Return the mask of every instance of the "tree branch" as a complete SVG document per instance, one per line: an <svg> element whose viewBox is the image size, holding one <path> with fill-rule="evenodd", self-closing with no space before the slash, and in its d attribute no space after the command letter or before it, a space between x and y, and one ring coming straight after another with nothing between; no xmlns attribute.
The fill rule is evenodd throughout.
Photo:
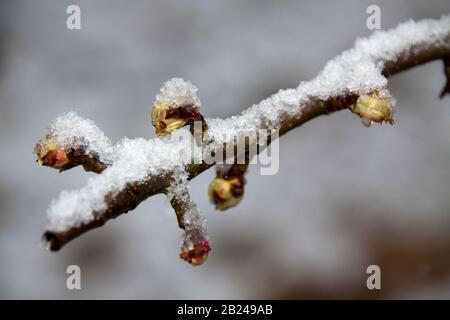
<svg viewBox="0 0 450 320"><path fill-rule="evenodd" d="M223 120L207 119L208 129L202 148L203 152L219 152L224 145L236 149L235 140L228 140L219 137L224 131L233 132L237 134L262 129L278 129L280 136L321 115L325 115L344 109L350 109L362 118L365 123L392 121L389 103L379 103L383 100L391 101L386 88L386 77L430 61L442 59L445 63L445 72L447 79L447 85L442 95L449 92L450 22L450 16L445 16L440 19L406 23L391 31L374 33L370 38L358 40L354 48L331 61L317 77L309 82L304 82L296 89L290 89L279 93L244 111L242 115ZM64 194L53 206L50 213L50 219L55 215L76 217L68 223L65 219L63 224L54 223L50 224L44 236L50 250L57 250L70 241L91 229L101 226L107 221L133 209L152 195L166 192L173 182L173 165L167 165L160 170L155 168L169 159L170 155L155 164L148 164L149 159L142 156L148 174L128 179L123 185L116 186L116 181L112 178L118 166L125 166L127 161L132 161L127 143L145 143L140 140L135 142L126 141L115 150L117 157L111 161L100 161L103 150L99 152L95 162L102 164L93 166L100 174L97 179L112 179L116 189L105 191L104 203L96 204L103 193L85 198L84 193ZM190 161L184 162L180 160L177 166L184 165L189 181L215 164L206 163L194 164ZM72 208L62 204L68 196L76 197L77 201L93 202L92 207L99 208L86 213L78 207ZM81 156L78 161L72 161L71 167L93 161L92 153L86 158ZM178 144L171 145L165 142L164 148L178 148ZM405 31L411 28L416 28L415 38L410 33ZM159 146L159 139L146 142ZM373 113L374 104L369 100L374 98L377 113ZM87 189L98 180L92 180ZM57 210L70 210L64 213ZM183 226L180 218L178 223ZM80 214L82 218L76 219Z"/></svg>

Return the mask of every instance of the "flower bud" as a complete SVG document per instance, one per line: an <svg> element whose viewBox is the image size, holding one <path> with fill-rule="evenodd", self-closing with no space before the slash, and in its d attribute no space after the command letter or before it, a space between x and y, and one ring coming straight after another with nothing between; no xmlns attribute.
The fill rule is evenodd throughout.
<svg viewBox="0 0 450 320"><path fill-rule="evenodd" d="M48 166L60 170L70 161L64 149L58 146L53 142L50 139L41 143L36 146L35 151L39 165Z"/></svg>
<svg viewBox="0 0 450 320"><path fill-rule="evenodd" d="M243 197L244 193L244 184L243 177L232 177L228 179L217 177L210 183L208 191L209 198L211 203L215 204L216 209L223 211L235 206L240 203Z"/></svg>
<svg viewBox="0 0 450 320"><path fill-rule="evenodd" d="M183 247L181 252L180 254L180 258L195 266L201 265L202 264L207 260L209 253L211 250L211 248L208 240L202 240L197 242L190 248L185 248Z"/></svg>
<svg viewBox="0 0 450 320"><path fill-rule="evenodd" d="M183 119L172 116L173 117L169 116L170 112L173 108L160 102L156 101L153 107L152 114L152 123L155 128L157 136L162 136L170 134L176 130L186 125L188 119Z"/></svg>
<svg viewBox="0 0 450 320"><path fill-rule="evenodd" d="M374 122L381 123L384 121L393 124L392 111L389 100L385 98L380 98L377 92L372 94L359 96L357 102L351 107L351 111L361 117L363 124L368 127Z"/></svg>
<svg viewBox="0 0 450 320"><path fill-rule="evenodd" d="M190 83L180 78L173 78L165 83L156 97L152 112L152 123L156 130L156 134L159 136L167 135L188 124L191 124L195 121L205 121L199 110L201 104L196 94L197 88Z"/></svg>

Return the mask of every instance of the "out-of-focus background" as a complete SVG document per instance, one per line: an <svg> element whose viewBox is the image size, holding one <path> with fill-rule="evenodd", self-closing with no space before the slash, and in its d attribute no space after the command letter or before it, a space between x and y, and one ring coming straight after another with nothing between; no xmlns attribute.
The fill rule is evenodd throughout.
<svg viewBox="0 0 450 320"><path fill-rule="evenodd" d="M48 124L56 115L71 110L94 120L114 142L123 137L154 137L149 114L154 97L163 82L174 76L182 76L197 85L206 116L226 117L237 113L282 88L296 87L300 81L312 78L328 60L351 46L356 38L370 33L366 26L366 9L371 3L380 5L382 29L388 29L405 20L439 16L450 12L450 1L256 1L113 1L1 0L0 8L0 298L293 298L450 298L450 99L437 99L444 82L441 62L434 62L395 76L390 81L390 89L398 100L395 125L365 128L357 117L345 111L314 120L280 139L280 172L272 176L261 176L257 167L250 168L245 199L238 207L225 213L215 212L207 200L207 185L214 175L211 169L191 183L192 194L207 218L213 249L206 265L195 268L178 259L181 231L177 228L175 217L163 196L154 197L143 203L134 211L82 236L55 254L40 249L39 240L46 223L46 207L62 190L83 187L88 176L80 167L62 174L36 165L32 150ZM82 290L66 290L66 267L72 264L81 266ZM369 291L366 287L366 267L373 264L381 267L381 290ZM68 30L66 9L71 3L81 6L81 30Z"/></svg>

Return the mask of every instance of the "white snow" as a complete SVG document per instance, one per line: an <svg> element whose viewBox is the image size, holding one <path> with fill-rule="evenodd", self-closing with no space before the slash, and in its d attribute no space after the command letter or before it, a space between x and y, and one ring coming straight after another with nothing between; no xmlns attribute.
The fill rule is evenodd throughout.
<svg viewBox="0 0 450 320"><path fill-rule="evenodd" d="M181 78L172 78L172 79L164 83L160 90L160 93L156 97L156 101L168 106L178 107L191 104L200 107L201 103L197 96L198 89L191 83Z"/></svg>
<svg viewBox="0 0 450 320"><path fill-rule="evenodd" d="M47 130L47 136L60 146L66 149L75 148L80 146L84 147L86 153L98 156L100 161L107 164L112 163L113 151L113 147L110 140L104 134L95 124L92 120L82 118L74 112L69 112L57 117Z"/></svg>
<svg viewBox="0 0 450 320"><path fill-rule="evenodd" d="M93 219L92 211L101 212L107 208L103 198L108 194L114 195L123 190L127 183L144 181L151 175L157 176L173 170L181 164L188 164L191 159L189 149L191 145L189 140L172 141L170 137L148 140L142 138L132 139L125 138L114 147L114 163L98 175L91 177L85 187L78 190L62 192L57 200L53 201L47 211L48 219L47 229L51 231L62 231L72 227L78 226Z"/></svg>
<svg viewBox="0 0 450 320"><path fill-rule="evenodd" d="M277 129L285 118L301 117L302 106L315 99L323 99L352 92L366 94L377 90L382 97L390 98L387 87L387 79L380 73L386 60L394 60L402 53L412 51L418 45L431 48L440 47L450 48L450 14L438 20L409 21L390 31L378 31L368 38L357 40L354 48L344 52L326 64L323 70L313 80L301 83L297 88L283 90L244 111L241 115L225 119L207 119L208 127L209 147L223 144L231 133L243 133L263 129ZM89 150L98 153L105 162L112 158L112 164L99 175L89 179L87 186L79 190L61 193L59 199L53 201L48 211L49 224L48 229L54 231L63 231L94 219L92 212L105 210L104 197L109 194L115 195L126 187L127 183L143 181L150 176L155 176L174 171L181 165L191 163L190 141L174 141L167 137L150 140L140 139L123 139L113 150L109 141L91 121L82 119L74 113L69 113L58 118L51 128L50 133L63 143L77 143L75 137L81 137L88 141ZM157 101L169 105L200 104L196 94L198 88L178 77L165 83L157 97ZM187 224L199 225L197 219L198 209L193 207L192 215L188 215Z"/></svg>

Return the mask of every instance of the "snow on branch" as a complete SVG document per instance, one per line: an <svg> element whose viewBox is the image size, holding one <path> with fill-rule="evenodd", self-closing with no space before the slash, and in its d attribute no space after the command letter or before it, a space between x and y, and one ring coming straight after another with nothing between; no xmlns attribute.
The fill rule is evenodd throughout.
<svg viewBox="0 0 450 320"><path fill-rule="evenodd" d="M378 31L369 37L357 40L354 47L328 62L316 78L299 84L298 88L283 90L245 110L239 115L224 119L205 119L200 113L200 102L197 96L197 88L182 79L174 79L165 83L157 97L152 114L152 121L159 136L167 135L187 124L192 128L194 121L201 120L203 133L201 147L204 154L214 152L226 145L236 146L235 136L248 134L262 129L279 130L280 135L318 116L347 108L360 117L365 125L384 122L393 123L392 117L394 101L387 88L387 76L433 60L443 60L447 83L441 95L450 94L450 14L440 18L406 22L389 31ZM44 238L51 250L57 250L71 240L89 230L102 225L108 220L133 209L140 203L152 195L160 193L172 194L174 183L185 190L186 179L191 179L213 165L209 163L196 163L188 150L192 147L186 140L177 141L164 136L153 139L124 139L113 146L101 131L89 120L82 119L73 112L57 118L35 150L40 163L63 171L81 164L86 170L100 173L89 179L87 185L79 190L63 191L58 199L53 201L48 210L48 223ZM180 226L184 227L187 239L194 234L196 241L205 238L203 223L197 208L190 200L186 191L181 198L184 209L176 213L179 218L184 210L194 222L193 233L189 233L191 226L186 220L178 219ZM198 250L200 255L209 253L209 243ZM168 198L177 212L177 195ZM180 173L184 178L183 183L176 183ZM183 259L190 260L189 255L183 255Z"/></svg>
<svg viewBox="0 0 450 320"><path fill-rule="evenodd" d="M114 154L112 145L110 141L96 125L93 121L81 118L74 112L71 112L57 117L53 124L49 127L45 135L36 146L34 151L37 156L37 162L42 165L49 166L64 171L76 166L81 165L88 171L92 171L98 173L104 170L106 166L112 164Z"/></svg>
<svg viewBox="0 0 450 320"><path fill-rule="evenodd" d="M174 171L172 184L167 189L167 196L176 214L179 227L183 229L184 233L180 258L188 262L193 265L200 265L205 262L211 249L205 226L206 220L202 217L196 204L191 199L187 188L188 177L183 168L179 168L179 170Z"/></svg>

